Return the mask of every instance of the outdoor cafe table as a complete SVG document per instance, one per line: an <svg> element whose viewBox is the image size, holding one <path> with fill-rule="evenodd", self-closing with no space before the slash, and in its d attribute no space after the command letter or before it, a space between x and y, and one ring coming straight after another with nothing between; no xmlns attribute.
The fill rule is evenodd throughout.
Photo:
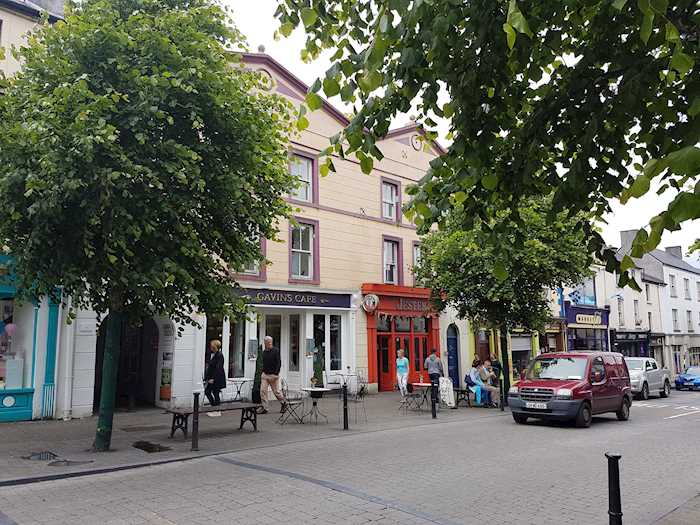
<svg viewBox="0 0 700 525"><path fill-rule="evenodd" d="M236 389L236 391L233 397L232 401L237 402L243 400L242 393L243 386L254 381L250 378L236 378L231 381Z"/></svg>
<svg viewBox="0 0 700 525"><path fill-rule="evenodd" d="M312 399L312 406L310 410L306 413L302 415L302 422L307 416L310 422L313 416L317 425L318 422L318 417L321 416L328 422L327 416L319 410L318 405L318 399L322 398L325 392L329 392L332 390L329 388L317 387L304 387L300 390L310 393L309 394Z"/></svg>
<svg viewBox="0 0 700 525"><path fill-rule="evenodd" d="M413 388L423 388L422 396L417 406L418 410L422 410L423 404L429 405L430 403L428 396L433 383L427 382L429 383L421 382L415 382L411 384Z"/></svg>

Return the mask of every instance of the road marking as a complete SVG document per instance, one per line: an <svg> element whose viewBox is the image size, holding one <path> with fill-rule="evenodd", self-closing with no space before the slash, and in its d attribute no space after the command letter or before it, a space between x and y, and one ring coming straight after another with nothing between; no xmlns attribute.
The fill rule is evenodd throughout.
<svg viewBox="0 0 700 525"><path fill-rule="evenodd" d="M696 411L687 412L679 414L672 416L666 417L663 419L672 419L700 413L700 410L694 410Z"/></svg>
<svg viewBox="0 0 700 525"><path fill-rule="evenodd" d="M680 410L685 409L690 407L684 405L682 406L675 407L675 410Z"/></svg>

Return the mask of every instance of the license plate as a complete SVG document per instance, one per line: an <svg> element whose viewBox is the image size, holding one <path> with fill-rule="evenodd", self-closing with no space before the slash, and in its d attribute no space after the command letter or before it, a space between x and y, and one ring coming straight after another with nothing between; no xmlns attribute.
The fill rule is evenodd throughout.
<svg viewBox="0 0 700 525"><path fill-rule="evenodd" d="M683 385L685 386L693 386L693 383L692 382L688 382Z"/></svg>
<svg viewBox="0 0 700 525"><path fill-rule="evenodd" d="M539 402L526 402L525 404L525 408L532 409L547 409L547 403Z"/></svg>

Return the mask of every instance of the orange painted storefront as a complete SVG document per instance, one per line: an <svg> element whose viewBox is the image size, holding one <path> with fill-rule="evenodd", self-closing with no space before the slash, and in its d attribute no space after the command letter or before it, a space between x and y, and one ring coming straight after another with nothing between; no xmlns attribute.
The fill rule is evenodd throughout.
<svg viewBox="0 0 700 525"><path fill-rule="evenodd" d="M431 289L382 284L366 283L361 286L363 295L375 295L379 298L377 308L372 312L366 312L367 320L368 377L369 383L377 383L379 391L391 391L396 383L396 354L399 348L404 350L405 355L409 360L409 382L427 381L427 372L423 370L423 362L433 348L440 352L439 344L440 339L439 316L431 310L430 301Z"/></svg>

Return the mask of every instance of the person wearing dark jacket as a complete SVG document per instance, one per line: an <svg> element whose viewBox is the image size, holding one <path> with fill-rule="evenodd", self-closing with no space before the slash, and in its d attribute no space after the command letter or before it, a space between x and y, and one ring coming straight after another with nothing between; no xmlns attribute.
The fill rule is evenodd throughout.
<svg viewBox="0 0 700 525"><path fill-rule="evenodd" d="M279 375L281 367L281 361L280 352L278 348L273 347L273 338L267 335L264 339L264 346L262 354L263 367L262 368L260 393L263 406L263 414L268 412L269 407L268 390L271 389L273 393L282 405L281 412L285 410L286 401L279 388Z"/></svg>
<svg viewBox="0 0 700 525"><path fill-rule="evenodd" d="M212 340L210 343L211 356L206 370L205 377L206 386L205 389L205 394L211 406L216 406L220 404L220 391L227 386L226 375L224 369L224 358L221 349L221 342L218 340ZM207 413L212 416L220 415L220 413L214 412Z"/></svg>

